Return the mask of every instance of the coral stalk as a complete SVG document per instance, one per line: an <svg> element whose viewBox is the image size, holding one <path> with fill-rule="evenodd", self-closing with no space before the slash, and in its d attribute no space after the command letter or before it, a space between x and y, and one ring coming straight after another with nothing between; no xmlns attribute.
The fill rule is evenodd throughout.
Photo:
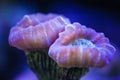
<svg viewBox="0 0 120 80"><path fill-rule="evenodd" d="M87 68L76 68L78 67L74 68L65 68L58 66L56 62L51 59L48 55L48 50L46 49L42 50L36 51L27 51L26 54L28 59L28 63L31 68L36 74L38 76L39 80L79 80L80 77L85 74L88 70Z"/></svg>

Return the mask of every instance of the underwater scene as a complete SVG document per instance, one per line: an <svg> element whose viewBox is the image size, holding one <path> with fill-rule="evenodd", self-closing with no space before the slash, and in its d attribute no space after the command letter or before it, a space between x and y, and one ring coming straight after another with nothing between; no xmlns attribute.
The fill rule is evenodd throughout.
<svg viewBox="0 0 120 80"><path fill-rule="evenodd" d="M107 1L101 0L96 0L98 1L92 0L91 1L85 0L83 1L79 0L0 0L0 80L120 80L120 50L119 52L120 44L120 13L119 9L120 1L115 0L113 1L105 0Z"/></svg>

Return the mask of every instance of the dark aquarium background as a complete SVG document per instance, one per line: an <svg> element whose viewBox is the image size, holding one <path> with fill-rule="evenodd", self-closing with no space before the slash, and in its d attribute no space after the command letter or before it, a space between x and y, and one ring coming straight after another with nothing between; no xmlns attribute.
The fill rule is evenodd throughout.
<svg viewBox="0 0 120 80"><path fill-rule="evenodd" d="M82 24L87 26L88 27L94 28L97 32L101 32L105 33L105 37L106 36L110 39L111 43L112 43L116 46L117 50L115 58L112 62L110 66L105 68L101 70L97 69L90 69L90 72L82 78L84 80L120 80L120 53L119 51L120 45L120 2L119 0L0 0L0 80L37 80L34 74L29 68L26 61L26 57L23 51L17 49L10 46L9 46L8 42L8 38L10 29L11 28L16 25L17 22L20 21L25 14L32 14L40 12L45 13L54 13L61 14L67 17L73 22L79 22Z"/></svg>

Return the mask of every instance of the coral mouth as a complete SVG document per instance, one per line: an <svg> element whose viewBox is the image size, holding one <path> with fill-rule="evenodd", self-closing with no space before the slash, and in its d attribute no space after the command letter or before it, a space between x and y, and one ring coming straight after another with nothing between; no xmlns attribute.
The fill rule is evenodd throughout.
<svg viewBox="0 0 120 80"><path fill-rule="evenodd" d="M88 40L83 38L78 38L80 39L77 39L73 41L68 45L70 45L74 46L77 45L85 47L95 47L95 46L92 42Z"/></svg>

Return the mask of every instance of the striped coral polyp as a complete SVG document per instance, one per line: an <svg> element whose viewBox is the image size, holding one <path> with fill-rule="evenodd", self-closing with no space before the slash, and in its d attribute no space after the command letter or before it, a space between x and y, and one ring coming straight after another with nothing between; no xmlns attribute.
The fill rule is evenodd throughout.
<svg viewBox="0 0 120 80"><path fill-rule="evenodd" d="M44 15L46 14L36 13L38 14L26 15L24 16L22 20L19 23L18 22L16 26L11 29L9 37L9 43L10 45L18 48L24 50L30 50L34 49L36 50L42 48L47 48L55 41L58 36L58 33L64 30L65 25L69 23L70 23L68 19L60 15L50 14Z"/></svg>
<svg viewBox="0 0 120 80"><path fill-rule="evenodd" d="M105 37L103 33L98 33L94 30L90 28L88 28L76 22L75 23L66 25L65 27L65 31L59 33L59 37L51 46L49 50L49 56L55 61L56 61L59 66L68 68L73 67L102 67L109 63L110 63L111 60L116 50L115 49L110 43L108 38Z"/></svg>

